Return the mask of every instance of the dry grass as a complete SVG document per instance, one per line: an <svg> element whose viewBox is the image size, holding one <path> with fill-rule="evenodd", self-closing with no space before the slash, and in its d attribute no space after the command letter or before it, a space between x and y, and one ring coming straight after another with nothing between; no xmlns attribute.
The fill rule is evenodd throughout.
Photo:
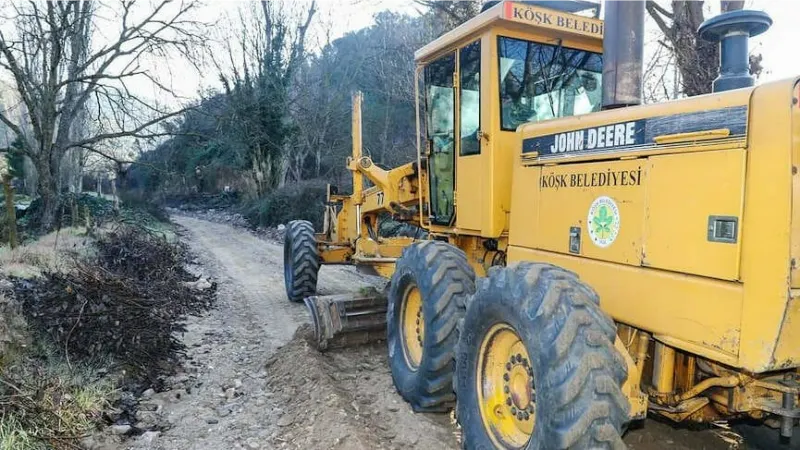
<svg viewBox="0 0 800 450"><path fill-rule="evenodd" d="M101 378L93 367L107 366L110 362L102 361L92 364L69 364L55 348L49 348L40 341L31 343L26 331L23 336L17 332L28 328L17 310L18 306L0 294L0 369L0 450L33 450L77 448L77 439L93 431L101 420L102 411L108 408L110 399L114 397L114 385L111 380ZM49 273L64 273L73 269L77 260L94 253L93 238L86 236L85 229L67 228L44 236L13 250L7 247L0 247L0 278L7 277L38 279Z"/></svg>
<svg viewBox="0 0 800 450"><path fill-rule="evenodd" d="M81 228L68 228L45 235L36 241L21 246L13 250L7 247L0 247L0 275L26 279L40 278L43 273L65 272L71 268L76 255L86 255L93 251L91 246L92 238L85 236L85 230Z"/></svg>
<svg viewBox="0 0 800 450"><path fill-rule="evenodd" d="M31 355L24 355L8 367L0 377L0 450L12 449L17 450L59 449L76 448L77 440L91 433L102 423L102 413L110 408L110 403L116 396L115 381L107 377L100 377L97 369L109 365L108 361L96 361L92 364L69 365L54 348L40 343L33 350Z"/></svg>
<svg viewBox="0 0 800 450"><path fill-rule="evenodd" d="M39 450L45 448L45 444L41 441L35 438L17 419L15 415L7 415L0 418L0 450Z"/></svg>

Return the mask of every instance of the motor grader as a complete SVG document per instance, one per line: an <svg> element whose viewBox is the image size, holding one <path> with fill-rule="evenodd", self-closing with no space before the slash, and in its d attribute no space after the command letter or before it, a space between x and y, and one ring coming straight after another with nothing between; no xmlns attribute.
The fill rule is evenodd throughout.
<svg viewBox="0 0 800 450"><path fill-rule="evenodd" d="M606 23L585 12L587 2L547 2L547 6L502 1L416 52L417 160L384 171L362 152L360 94L354 96L351 194L329 186L324 227L318 234L308 222L294 221L286 228L285 277L288 299L309 305L319 348L377 337L386 338L394 386L416 411L456 411L466 449L624 448L621 438L629 423L652 413L675 421L705 422L741 418L761 420L789 440L800 412L800 264L800 77L754 87L747 70L747 38L769 28L770 17L754 11L729 12L708 20L699 31L703 38L720 42L721 73L711 94L640 107L643 2L606 2ZM351 295L316 296L317 272L324 264L351 264L390 279L385 294L362 292ZM403 222L411 231L402 236L380 233L382 223Z"/></svg>

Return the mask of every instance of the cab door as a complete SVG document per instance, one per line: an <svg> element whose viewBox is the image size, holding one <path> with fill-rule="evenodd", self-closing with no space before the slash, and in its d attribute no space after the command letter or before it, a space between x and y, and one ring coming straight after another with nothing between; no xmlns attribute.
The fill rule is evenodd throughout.
<svg viewBox="0 0 800 450"><path fill-rule="evenodd" d="M481 210L484 192L486 158L482 158L481 84L481 41L477 40L459 49L458 54L458 84L457 88L458 118L458 142L456 203L457 207L457 225L460 230L480 232L481 228Z"/></svg>
<svg viewBox="0 0 800 450"><path fill-rule="evenodd" d="M452 226L455 214L454 182L455 176L455 125L456 121L455 112L456 99L454 86L456 61L456 53L449 53L432 62L425 67L425 101L430 194L430 220L435 225Z"/></svg>

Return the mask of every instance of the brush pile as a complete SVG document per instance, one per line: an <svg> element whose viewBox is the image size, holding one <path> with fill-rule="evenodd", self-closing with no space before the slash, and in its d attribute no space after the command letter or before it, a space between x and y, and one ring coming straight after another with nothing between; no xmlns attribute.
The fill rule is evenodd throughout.
<svg viewBox="0 0 800 450"><path fill-rule="evenodd" d="M179 360L185 349L178 337L185 329L184 320L187 314L196 314L210 307L216 286L193 276L182 268L187 257L185 248L140 228L125 227L102 236L97 243L97 255L93 259L76 261L70 272L46 274L44 280L17 281L16 297L20 300L29 323L37 332L48 336L70 361L106 358L125 370L131 380L156 385L161 377L179 366Z"/></svg>

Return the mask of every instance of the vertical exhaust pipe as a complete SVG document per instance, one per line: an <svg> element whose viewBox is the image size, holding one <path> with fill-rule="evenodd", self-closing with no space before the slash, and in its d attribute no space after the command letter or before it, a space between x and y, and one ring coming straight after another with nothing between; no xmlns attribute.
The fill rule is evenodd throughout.
<svg viewBox="0 0 800 450"><path fill-rule="evenodd" d="M764 33L772 24L772 19L765 12L749 10L738 10L724 13L707 20L699 27L698 32L703 40L720 43L720 74L713 82L712 91L717 92L753 86L755 81L749 72L749 59L748 38Z"/></svg>
<svg viewBox="0 0 800 450"><path fill-rule="evenodd" d="M605 18L603 48L603 97L602 104L604 109L611 109L642 104L642 84L644 37L644 24L645 0L626 1L613 0L605 2Z"/></svg>

